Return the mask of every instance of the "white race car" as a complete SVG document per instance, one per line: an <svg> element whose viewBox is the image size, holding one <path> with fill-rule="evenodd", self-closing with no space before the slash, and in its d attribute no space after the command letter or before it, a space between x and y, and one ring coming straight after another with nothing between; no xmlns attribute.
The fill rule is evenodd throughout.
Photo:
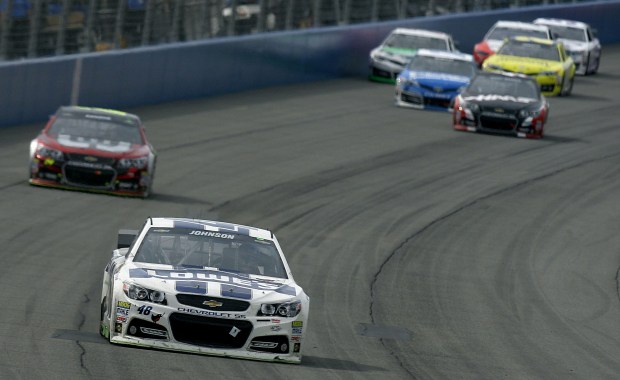
<svg viewBox="0 0 620 380"><path fill-rule="evenodd" d="M582 75L594 74L598 71L602 50L601 44L596 36L596 31L587 24L582 22L561 19L543 18L534 19L534 24L546 26L550 28L554 39L562 41L567 52L576 64L576 73Z"/></svg>
<svg viewBox="0 0 620 380"><path fill-rule="evenodd" d="M381 45L371 51L369 59L369 79L375 81L390 83L395 83L399 73L405 68L418 49L430 49L446 51L456 51L456 44L451 35L443 32L419 29L395 28L381 44Z"/></svg>
<svg viewBox="0 0 620 380"><path fill-rule="evenodd" d="M175 218L148 218L141 231L120 230L118 237L118 245L104 271L102 292L100 333L112 343L151 347L160 349L261 360L300 363L309 310L309 298L295 282L277 239L271 231L240 225L213 221Z"/></svg>

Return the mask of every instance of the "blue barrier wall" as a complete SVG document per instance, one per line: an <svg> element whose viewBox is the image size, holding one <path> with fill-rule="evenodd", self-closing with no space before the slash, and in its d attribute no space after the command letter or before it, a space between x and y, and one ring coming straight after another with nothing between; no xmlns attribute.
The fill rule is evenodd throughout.
<svg viewBox="0 0 620 380"><path fill-rule="evenodd" d="M143 48L2 63L0 67L0 126L15 125L43 121L61 105L71 104L72 99L81 105L124 109L137 106L193 98L217 95L269 86L313 81L348 76L366 76L369 51L380 43L394 27L413 27L444 31L453 34L463 52L471 52L474 44L479 41L493 23L499 19L530 21L537 17L551 17L572 19L587 22L597 29L602 44L620 42L620 28L615 20L620 20L620 0L569 4L408 19L388 22L224 38Z"/></svg>

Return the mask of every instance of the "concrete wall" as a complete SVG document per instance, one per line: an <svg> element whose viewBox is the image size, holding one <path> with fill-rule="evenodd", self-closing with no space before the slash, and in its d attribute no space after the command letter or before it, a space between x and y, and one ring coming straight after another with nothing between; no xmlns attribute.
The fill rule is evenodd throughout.
<svg viewBox="0 0 620 380"><path fill-rule="evenodd" d="M620 28L616 22L620 17L620 0L613 0L553 6L546 6L410 19L380 23L214 39L143 48L2 63L0 67L0 126L14 125L43 121L61 105L74 103L82 105L124 109L136 106L185 99L217 95L275 85L306 82L346 76L366 76L369 51L380 43L391 30L399 26L432 29L452 33L462 51L471 52L474 44L479 41L493 23L499 19L530 21L537 17L551 17L573 19L589 23L599 31L599 37L604 45L620 42Z"/></svg>

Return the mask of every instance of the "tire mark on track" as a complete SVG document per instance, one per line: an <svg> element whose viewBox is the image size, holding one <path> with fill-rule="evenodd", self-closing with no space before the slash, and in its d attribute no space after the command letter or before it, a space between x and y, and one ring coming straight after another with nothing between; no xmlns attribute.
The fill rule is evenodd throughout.
<svg viewBox="0 0 620 380"><path fill-rule="evenodd" d="M384 269L391 260L395 258L402 249L410 242L431 228L473 206L485 200L491 199L497 196L528 185L594 162L603 161L615 157L619 157L620 153L615 153L600 157L594 158L573 164L511 185L474 199L447 213L433 220L403 240L385 259L380 265L371 282L370 287L370 296L369 315L372 323L376 324L375 317L373 312L376 295L376 286ZM395 359L399 364L403 370L407 372L413 379L417 377L406 367L406 363L386 345L383 339L379 340L384 347ZM618 297L620 302L620 282L619 278L620 274L617 273L616 278Z"/></svg>

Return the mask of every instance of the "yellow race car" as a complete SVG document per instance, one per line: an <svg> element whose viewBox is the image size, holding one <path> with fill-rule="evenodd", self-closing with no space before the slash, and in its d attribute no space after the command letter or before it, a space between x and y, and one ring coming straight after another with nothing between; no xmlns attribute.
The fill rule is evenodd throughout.
<svg viewBox="0 0 620 380"><path fill-rule="evenodd" d="M572 91L576 67L571 57L566 53L562 42L522 36L516 36L506 40L497 53L485 60L482 67L484 71L518 73L525 74L535 79L540 86L543 95L552 96L556 95L568 96Z"/></svg>

